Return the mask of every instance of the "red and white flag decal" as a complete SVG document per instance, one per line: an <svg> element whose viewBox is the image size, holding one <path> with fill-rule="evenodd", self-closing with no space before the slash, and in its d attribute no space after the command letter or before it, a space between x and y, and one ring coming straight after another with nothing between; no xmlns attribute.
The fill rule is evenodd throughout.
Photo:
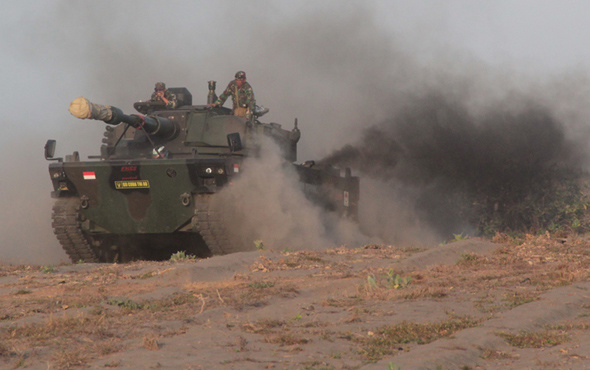
<svg viewBox="0 0 590 370"><path fill-rule="evenodd" d="M96 178L95 172L93 171L84 171L83 174L83 178L86 180L95 180Z"/></svg>
<svg viewBox="0 0 590 370"><path fill-rule="evenodd" d="M234 163L234 173L238 173L239 171L239 165L238 163Z"/></svg>

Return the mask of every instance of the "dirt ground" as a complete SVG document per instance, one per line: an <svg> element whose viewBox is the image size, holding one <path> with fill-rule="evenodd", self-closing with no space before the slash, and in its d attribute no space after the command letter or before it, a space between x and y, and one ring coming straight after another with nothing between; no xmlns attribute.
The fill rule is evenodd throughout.
<svg viewBox="0 0 590 370"><path fill-rule="evenodd" d="M0 367L36 369L87 368L264 369L590 369L590 242L582 237L557 238L546 235L516 239L498 237L493 241L472 238L424 249L377 245L316 251L281 252L261 251L240 253L206 259L122 264L78 264L54 266L0 266Z"/></svg>

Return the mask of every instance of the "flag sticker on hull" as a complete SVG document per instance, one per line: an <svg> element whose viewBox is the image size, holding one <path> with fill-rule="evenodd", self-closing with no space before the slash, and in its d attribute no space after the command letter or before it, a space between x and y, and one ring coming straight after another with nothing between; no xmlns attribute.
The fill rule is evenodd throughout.
<svg viewBox="0 0 590 370"><path fill-rule="evenodd" d="M94 171L85 171L84 170L83 175L84 180L96 180L96 176Z"/></svg>

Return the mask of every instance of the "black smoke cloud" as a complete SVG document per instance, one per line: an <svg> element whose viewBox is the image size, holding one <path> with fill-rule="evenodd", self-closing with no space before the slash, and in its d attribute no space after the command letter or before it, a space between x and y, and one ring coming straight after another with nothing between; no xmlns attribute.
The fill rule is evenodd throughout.
<svg viewBox="0 0 590 370"><path fill-rule="evenodd" d="M540 104L531 96L512 94L509 100L497 102L476 113L470 111L465 100L457 100L433 89L422 96L411 99L389 119L365 129L362 138L354 144L348 145L326 157L320 162L338 166L351 166L365 176L379 180L391 188L411 196L413 201L406 205L414 209L414 216L434 230L442 237L465 231L477 231L483 212L487 211L504 214L505 229L520 230L537 226L524 221L525 217L516 211L525 201L544 197L564 180L577 177L582 168L583 146L566 135L567 127L549 106Z"/></svg>

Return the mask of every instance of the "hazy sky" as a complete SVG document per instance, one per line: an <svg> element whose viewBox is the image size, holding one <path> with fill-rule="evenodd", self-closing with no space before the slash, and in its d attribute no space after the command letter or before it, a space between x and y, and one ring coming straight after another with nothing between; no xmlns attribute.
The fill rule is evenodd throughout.
<svg viewBox="0 0 590 370"><path fill-rule="evenodd" d="M285 53L275 49L294 46L281 25L288 24L294 37L304 35L310 39L295 42L308 42L327 33L316 19L325 19L325 27L332 27L340 21L347 22L356 15L365 25L333 34L322 52L337 54L355 38L362 42L367 35L358 37L360 33L374 30L383 50L397 48L418 63L435 64L440 59L456 58L459 66L468 58L495 67L515 69L521 73L538 74L544 78L549 74L558 74L571 69L587 70L590 65L590 49L584 46L583 37L589 30L590 3L582 1L393 1L366 1L343 5L343 1L296 1L286 2L264 1L251 2L246 8L241 1L168 1L164 3L156 1L22 1L4 3L0 18L0 69L3 85L2 101L10 107L2 116L13 125L20 121L35 128L38 133L59 135L69 117L63 109L71 99L87 93L128 110L132 102L148 95L155 80L165 80L173 86L186 85L196 95L206 93L205 81L214 78L223 87L237 69L246 69L260 103L265 105L272 98L265 93L273 81L263 79L265 70L279 71ZM278 112L274 104L271 108L271 119L292 119ZM303 68L288 70L284 73L296 78L306 72ZM122 89L127 93L114 99L109 97ZM22 124L9 132L21 133ZM294 107L292 111L301 111L305 107ZM3 135L2 140L10 139L13 135ZM230 57L232 49L240 52ZM125 86L131 79L133 87ZM222 54L225 60L215 59ZM333 65L325 67L339 69Z"/></svg>
<svg viewBox="0 0 590 370"><path fill-rule="evenodd" d="M583 41L589 33L590 3L586 1L356 1L250 1L43 1L21 0L4 3L0 18L0 70L2 118L1 148L5 155L1 163L0 262L53 263L66 260L50 229L51 185L42 151L46 138L57 139L59 156L78 149L83 157L98 153L104 125L74 119L67 111L69 102L81 95L101 104L115 105L132 114L132 102L149 97L155 81L164 81L170 86L187 86L195 103L205 102L207 80L218 80L218 93L239 69L246 71L259 103L270 108L268 119L290 128L296 116L302 130L299 160L314 159L354 140L362 128L390 113L384 106L394 104L398 97L449 73L469 81L476 75L495 84L489 90L513 89L547 81L587 81L590 64L590 50ZM578 98L585 99L589 89L577 86ZM585 122L585 112L575 118Z"/></svg>

